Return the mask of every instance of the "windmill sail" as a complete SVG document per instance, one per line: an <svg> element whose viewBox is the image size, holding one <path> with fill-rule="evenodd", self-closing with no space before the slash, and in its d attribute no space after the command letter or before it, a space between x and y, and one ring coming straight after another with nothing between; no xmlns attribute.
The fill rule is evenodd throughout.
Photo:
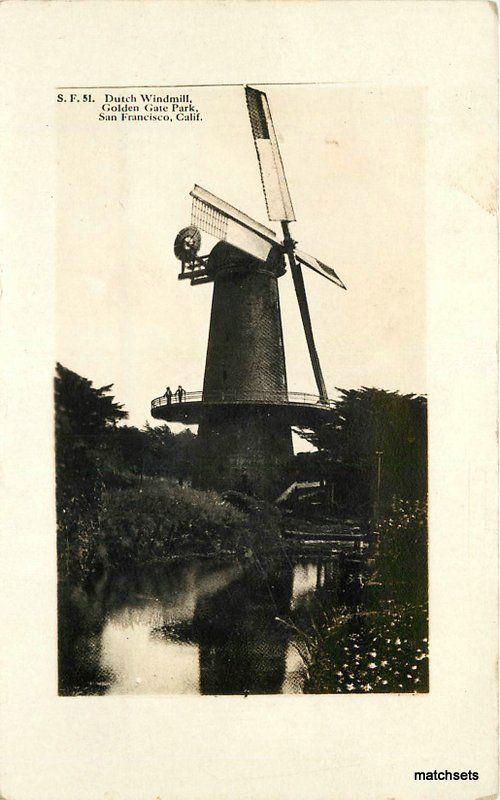
<svg viewBox="0 0 500 800"><path fill-rule="evenodd" d="M191 223L205 232L240 249L261 260L266 260L272 247L282 245L273 231L226 202L196 184L191 193L193 199Z"/></svg>
<svg viewBox="0 0 500 800"><path fill-rule="evenodd" d="M283 233L283 246L288 258L313 370L321 401L328 402L327 392L314 340L312 326L302 272L301 265L295 257L295 243L289 233L289 222L296 220L289 193L283 166L266 94L247 86L245 92L252 131L256 149L269 219L280 221ZM332 269L305 254L300 262L332 280L339 279Z"/></svg>
<svg viewBox="0 0 500 800"><path fill-rule="evenodd" d="M295 250L295 256L298 262L310 268L316 272L342 288L345 289L347 288L333 268L326 265L317 259L301 251Z"/></svg>
<svg viewBox="0 0 500 800"><path fill-rule="evenodd" d="M268 216L271 221L294 221L295 217L286 179L282 161L266 94L253 88L246 86L245 89L248 111L261 174L261 179L267 208Z"/></svg>

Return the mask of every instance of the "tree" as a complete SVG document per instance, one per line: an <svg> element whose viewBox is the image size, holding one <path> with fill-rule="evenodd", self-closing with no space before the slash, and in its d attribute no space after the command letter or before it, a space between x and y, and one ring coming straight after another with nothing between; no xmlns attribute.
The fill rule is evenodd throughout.
<svg viewBox="0 0 500 800"><path fill-rule="evenodd" d="M331 417L322 427L313 432L298 432L321 451L317 458L324 476L328 475L346 485L346 490L361 503L363 497L366 505L373 506L377 493L378 466L380 461L380 502L385 505L394 496L407 500L425 499L427 489L427 403L424 397L411 394L405 395L374 388L363 387L358 390L340 390L341 396L332 410Z"/></svg>
<svg viewBox="0 0 500 800"><path fill-rule="evenodd" d="M151 476L166 475L184 479L190 475L196 455L195 451L197 438L190 429L185 430L178 434L174 434L166 424L154 427L146 423L144 432L145 444L143 465L144 473Z"/></svg>
<svg viewBox="0 0 500 800"><path fill-rule="evenodd" d="M109 393L113 384L94 389L91 381L57 363L56 367L55 388L56 477L56 489L58 517L61 523L63 514L70 517L90 512L95 506L101 491L103 466L110 436L119 421L125 419L128 415Z"/></svg>

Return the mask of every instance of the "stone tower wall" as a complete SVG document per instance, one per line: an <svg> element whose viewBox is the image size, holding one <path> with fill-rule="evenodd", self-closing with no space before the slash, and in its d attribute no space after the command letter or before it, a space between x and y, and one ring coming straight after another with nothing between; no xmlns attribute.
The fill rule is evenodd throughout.
<svg viewBox="0 0 500 800"><path fill-rule="evenodd" d="M293 457L293 450L290 425L280 419L279 408L273 412L251 406L236 406L207 410L200 424L198 437L199 459L199 471L196 482L201 488L233 489L274 500L290 482L289 468Z"/></svg>
<svg viewBox="0 0 500 800"><path fill-rule="evenodd" d="M197 482L201 487L230 488L271 498L276 497L287 484L287 470L293 454L290 424L281 420L279 403L287 402L286 373L277 278L272 268L251 258L243 258L226 245L218 245L214 251L218 257L212 267L214 271L214 288L203 392L204 416L200 423L198 439L200 468Z"/></svg>
<svg viewBox="0 0 500 800"><path fill-rule="evenodd" d="M277 278L272 272L256 269L221 271L215 275L210 327L203 392L205 402L263 399L273 402L285 401L287 396L286 373Z"/></svg>

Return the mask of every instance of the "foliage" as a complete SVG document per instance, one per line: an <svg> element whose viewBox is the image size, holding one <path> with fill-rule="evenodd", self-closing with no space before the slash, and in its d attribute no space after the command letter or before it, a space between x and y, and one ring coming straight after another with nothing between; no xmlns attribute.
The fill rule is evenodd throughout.
<svg viewBox="0 0 500 800"><path fill-rule="evenodd" d="M113 564L127 562L142 563L148 560L165 557L181 550L184 545L206 551L217 542L219 546L236 536L245 526L247 519L245 515L237 510L214 492L204 492L162 480L149 479L144 481L141 488L111 490L105 493L99 506L99 542L105 549L107 559Z"/></svg>
<svg viewBox="0 0 500 800"><path fill-rule="evenodd" d="M149 476L174 477L184 480L189 479L195 455L196 437L189 429L175 435L166 424L153 428L147 422L143 430L130 426L117 427L109 438L104 460L102 466L106 486L118 486L125 487L131 485L129 478L133 476Z"/></svg>
<svg viewBox="0 0 500 800"><path fill-rule="evenodd" d="M58 363L56 367L55 389L56 397L56 406L58 413L59 421L64 422L71 430L73 434L87 441L99 440L102 435L103 431L128 416L121 405L115 402L113 396L108 394L114 384L110 384L97 389L93 387L92 382L67 369Z"/></svg>
<svg viewBox="0 0 500 800"><path fill-rule="evenodd" d="M110 393L112 384L95 389L91 381L57 363L55 385L56 471L58 522L66 527L79 520L82 515L91 517L95 512L100 495L104 488L111 486L127 487L133 485L135 475L168 475L184 478L188 476L196 438L189 430L175 436L165 424L155 429L146 424L144 431L132 426L118 425L129 415Z"/></svg>
<svg viewBox="0 0 500 800"><path fill-rule="evenodd" d="M410 603L396 604L389 600L385 609L352 613L339 611L302 639L301 653L307 668L305 693L338 692L428 692L428 674L427 619L425 606L416 606Z"/></svg>
<svg viewBox="0 0 500 800"><path fill-rule="evenodd" d="M376 527L375 570L375 577L389 592L404 594L411 590L412 594L421 593L425 596L427 588L428 539L427 534L427 514L426 505L418 501L413 503L394 498L387 515Z"/></svg>
<svg viewBox="0 0 500 800"><path fill-rule="evenodd" d="M195 459L196 435L189 429L185 430L178 434L172 433L168 426L164 424L153 428L147 422L143 434L144 442L143 470L145 475L156 476L174 476L184 480L190 476L193 463Z"/></svg>
<svg viewBox="0 0 500 800"><path fill-rule="evenodd" d="M317 477L334 480L347 511L373 508L377 494L378 474L378 458L380 453L380 505L385 507L394 495L407 500L425 499L427 488L427 402L423 396L407 395L364 386L361 390L339 390L341 396L333 408L330 420L314 432L297 432L319 449L319 453L299 457L298 462L310 475L315 472Z"/></svg>
<svg viewBox="0 0 500 800"><path fill-rule="evenodd" d="M97 388L88 380L58 363L56 367L55 391L56 487L58 530L58 556L66 570L87 571L99 556L95 544L98 525L98 509L102 492L113 487L137 491L137 484L144 473L186 476L196 437L189 431L176 437L166 425L153 429L148 426L142 431L135 427L120 425L127 417L127 413L111 394L112 384Z"/></svg>
<svg viewBox="0 0 500 800"><path fill-rule="evenodd" d="M198 491L187 485L195 454L196 436L189 430L174 435L166 424L154 428L147 424L144 429L116 424L126 419L127 414L110 393L112 384L97 389L86 379L58 364L55 385L56 417L56 465L59 557L65 571L85 575L106 563L115 565L167 557L181 551L216 552L228 548L251 551L257 547L274 546L278 538L280 514L266 503L233 492L223 497L214 492Z"/></svg>
<svg viewBox="0 0 500 800"><path fill-rule="evenodd" d="M280 541L282 520L281 513L274 504L230 489L222 495L224 500L245 514L248 520L248 533L244 541L240 538L240 544L245 544L246 548L269 556L270 551L275 551L277 545Z"/></svg>
<svg viewBox="0 0 500 800"><path fill-rule="evenodd" d="M279 525L279 514L265 503L251 500L252 509L242 510L214 491L203 491L165 479L157 478L147 478L129 488L104 489L97 507L96 517L82 516L66 538L66 570L79 579L107 567L116 568L139 565L180 555L234 553L247 556L256 553L266 553L280 546Z"/></svg>
<svg viewBox="0 0 500 800"><path fill-rule="evenodd" d="M126 418L127 414L109 393L113 384L95 389L92 382L67 369L58 363L56 369L55 390L56 490L59 529L68 530L79 523L82 516L91 515L95 508L103 486L101 465L103 454L108 446L110 433L119 421Z"/></svg>
<svg viewBox="0 0 500 800"><path fill-rule="evenodd" d="M380 521L375 530L374 545L368 567L358 566L358 575L350 574L358 588L347 605L332 605L332 599L328 594L316 605L308 609L306 618L295 625L295 645L303 660L306 670L305 692L377 692L428 691L427 538L427 521L425 504L393 499L387 519Z"/></svg>

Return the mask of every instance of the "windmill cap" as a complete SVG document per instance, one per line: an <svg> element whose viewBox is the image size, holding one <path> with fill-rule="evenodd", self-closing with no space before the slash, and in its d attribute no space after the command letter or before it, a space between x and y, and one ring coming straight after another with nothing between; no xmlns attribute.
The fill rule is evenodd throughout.
<svg viewBox="0 0 500 800"><path fill-rule="evenodd" d="M240 249L223 241L217 243L210 253L207 265L207 272L214 274L214 273L224 271L244 271L255 270L268 272L272 274L276 277L279 277L285 273L285 264L282 251L278 246L271 248L269 255L266 261L259 259Z"/></svg>

